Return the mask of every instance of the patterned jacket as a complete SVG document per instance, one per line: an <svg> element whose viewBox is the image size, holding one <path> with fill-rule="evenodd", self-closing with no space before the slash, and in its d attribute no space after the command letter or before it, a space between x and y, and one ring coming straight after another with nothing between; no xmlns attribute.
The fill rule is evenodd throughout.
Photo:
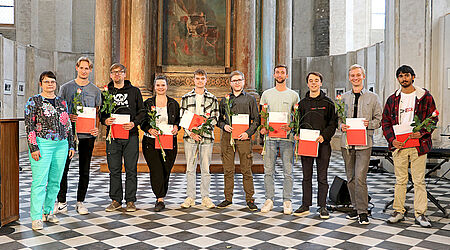
<svg viewBox="0 0 450 250"><path fill-rule="evenodd" d="M392 144L395 138L393 126L399 124L399 109L400 97L401 89L399 89L387 99L384 109L382 117L382 125L383 133L388 143L389 149L392 151L396 149ZM416 92L416 98L414 114L418 116L419 120L422 121L428 117L436 110L436 106L433 98L429 91L425 89L415 86ZM432 146L432 142L431 135L433 131L427 132L426 129L421 129L420 132L422 136L419 140L420 146L416 147L419 156L427 153L431 150ZM433 118L437 123L438 117Z"/></svg>
<svg viewBox="0 0 450 250"><path fill-rule="evenodd" d="M205 114L209 113L213 120L211 124L213 128L217 123L219 115L219 106L217 98L213 94L209 92L205 89L203 101L202 105L204 113ZM184 95L181 100L180 117L184 116L183 115L185 110L188 110L195 113L196 105L196 97L195 88L193 90ZM211 135L206 134L202 136L202 143L212 143L214 140L214 134L212 131ZM192 132L185 129L184 139L191 143L195 143L195 141L188 135Z"/></svg>
<svg viewBox="0 0 450 250"><path fill-rule="evenodd" d="M66 101L57 96L55 99L55 107L42 96L39 94L29 98L26 104L24 112L25 114L25 124L28 140L28 146L31 153L39 150L39 148L36 139L38 137L49 140L57 141L67 139L69 144L69 149L74 150L74 144L72 132L72 128L68 113Z"/></svg>

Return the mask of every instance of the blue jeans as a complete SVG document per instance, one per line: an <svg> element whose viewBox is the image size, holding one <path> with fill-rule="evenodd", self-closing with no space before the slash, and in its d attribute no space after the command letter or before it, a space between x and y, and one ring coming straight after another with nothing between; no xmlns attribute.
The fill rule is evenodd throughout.
<svg viewBox="0 0 450 250"><path fill-rule="evenodd" d="M196 173L197 163L200 162L201 177L201 181L200 190L202 198L209 197L210 189L210 182L211 178L210 171L210 165L212 154L213 147L213 143L191 143L184 139L184 147L186 158L186 174L187 184L186 193L188 197L195 199L196 195ZM196 157L197 145L198 147L198 154Z"/></svg>
<svg viewBox="0 0 450 250"><path fill-rule="evenodd" d="M292 172L293 168L294 143L290 141L282 140L275 140L267 139L265 143L266 143L266 153L264 157L264 171L265 197L267 199L271 199L273 202L274 196L274 180L275 164L278 152L276 148L280 148L280 153L283 166L284 179L283 184L283 201L288 201L292 198L293 194L293 176Z"/></svg>
<svg viewBox="0 0 450 250"><path fill-rule="evenodd" d="M45 139L37 137L37 143L39 147L41 157L37 162L31 157L31 153L29 151L29 157L32 173L31 195L30 204L30 213L32 221L42 219L42 214L51 214L53 211L55 201L60 188L60 184L65 166L66 159L68 155L68 144L67 140L55 141Z"/></svg>

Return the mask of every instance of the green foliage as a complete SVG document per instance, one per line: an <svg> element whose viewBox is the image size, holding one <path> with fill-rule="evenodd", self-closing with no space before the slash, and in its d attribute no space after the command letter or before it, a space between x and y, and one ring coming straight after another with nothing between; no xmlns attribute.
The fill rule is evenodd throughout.
<svg viewBox="0 0 450 250"><path fill-rule="evenodd" d="M74 95L72 102L72 114L78 115L78 112L83 112L83 106L81 100L81 89L78 89L76 93Z"/></svg>
<svg viewBox="0 0 450 250"><path fill-rule="evenodd" d="M108 90L105 91L103 91L102 94L104 98L102 104L102 106L100 112L104 112L108 114L112 114L116 105L113 98L115 97L111 94L110 94Z"/></svg>

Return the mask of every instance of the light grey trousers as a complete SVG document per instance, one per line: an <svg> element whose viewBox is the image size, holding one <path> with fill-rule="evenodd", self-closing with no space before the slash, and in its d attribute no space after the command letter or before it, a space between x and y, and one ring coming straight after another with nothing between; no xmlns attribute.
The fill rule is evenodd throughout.
<svg viewBox="0 0 450 250"><path fill-rule="evenodd" d="M347 179L347 185L351 198L352 206L357 210L358 214L367 213L368 205L368 191L366 179L370 161L371 152L372 148L358 150L341 148L342 154L345 162L345 166Z"/></svg>

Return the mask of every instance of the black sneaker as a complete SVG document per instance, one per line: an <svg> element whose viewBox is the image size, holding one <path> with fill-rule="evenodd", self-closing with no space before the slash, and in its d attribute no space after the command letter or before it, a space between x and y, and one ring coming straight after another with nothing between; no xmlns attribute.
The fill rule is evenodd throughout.
<svg viewBox="0 0 450 250"><path fill-rule="evenodd" d="M351 220L355 220L358 219L358 215L357 210L353 210L348 214L347 214L346 218Z"/></svg>
<svg viewBox="0 0 450 250"><path fill-rule="evenodd" d="M155 205L154 211L157 212L158 212L162 211L165 207L165 205L163 201L157 201L157 203Z"/></svg>
<svg viewBox="0 0 450 250"><path fill-rule="evenodd" d="M306 206L302 205L301 207L296 210L295 210L293 214L296 216L301 216L308 215L310 213L309 208L309 206Z"/></svg>
<svg viewBox="0 0 450 250"><path fill-rule="evenodd" d="M319 210L320 218L323 219L328 219L330 217L326 207L320 207Z"/></svg>
<svg viewBox="0 0 450 250"><path fill-rule="evenodd" d="M218 207L216 208L224 208L228 207L232 205L232 202L227 200L225 200L216 206Z"/></svg>
<svg viewBox="0 0 450 250"><path fill-rule="evenodd" d="M254 203L254 201L248 201L247 203L247 207L248 207L250 211L257 211L258 209L258 208Z"/></svg>
<svg viewBox="0 0 450 250"><path fill-rule="evenodd" d="M366 213L362 213L360 214L359 215L359 224L366 225L368 225L370 222L368 216L368 214Z"/></svg>

